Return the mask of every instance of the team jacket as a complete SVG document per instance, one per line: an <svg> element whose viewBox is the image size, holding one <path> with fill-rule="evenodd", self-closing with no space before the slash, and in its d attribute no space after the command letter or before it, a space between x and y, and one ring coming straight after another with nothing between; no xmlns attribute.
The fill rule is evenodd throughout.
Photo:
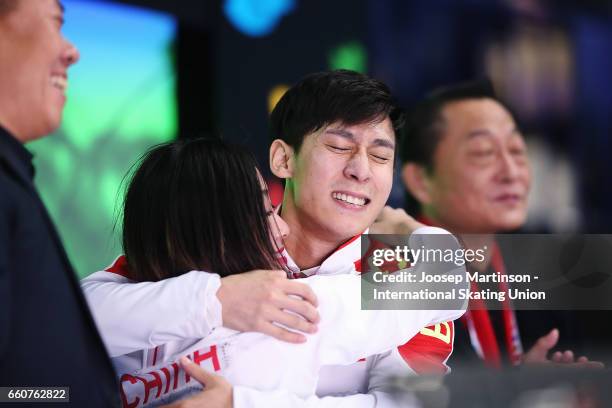
<svg viewBox="0 0 612 408"><path fill-rule="evenodd" d="M220 283L217 275L194 271L179 277L153 283L131 283L126 272L124 258L120 257L108 270L93 274L83 280L82 285L120 378L123 406L133 407L166 403L202 388L183 372L176 360L186 354L202 367L226 377L234 386L234 403L235 407L254 406L387 406L391 404L389 397L377 391L389 374L417 372L424 362L436 361L430 356L437 356L441 368L452 348L452 323L443 323L461 316L463 310L441 311L360 311L360 282L355 273L355 263L342 262L342 258L354 255L359 243L357 239L347 243L315 270L301 272L318 274L302 281L312 287L319 299L321 319L318 334L310 336L305 344L294 345L278 341L259 333L239 333L220 327L220 307L215 295ZM329 397L321 398L314 395L319 373L321 377L317 392L318 396L370 391L371 394L352 395L340 398ZM411 338L417 349L403 352L393 346ZM440 356L434 340L451 345L446 356ZM295 270L295 265L285 253L289 266ZM430 324L437 325L418 333L421 328ZM346 378L331 378L339 373ZM261 366L266 368L265 375L260 372Z"/></svg>

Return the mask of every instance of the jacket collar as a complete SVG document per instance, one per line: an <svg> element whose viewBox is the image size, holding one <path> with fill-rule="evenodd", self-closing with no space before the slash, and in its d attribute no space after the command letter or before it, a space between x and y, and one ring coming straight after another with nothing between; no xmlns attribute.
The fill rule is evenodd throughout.
<svg viewBox="0 0 612 408"><path fill-rule="evenodd" d="M11 134L0 125L0 162L4 165L8 166L8 170L16 174L22 181L31 186L34 175L34 168L32 163L33 155L26 149L24 145L20 142Z"/></svg>

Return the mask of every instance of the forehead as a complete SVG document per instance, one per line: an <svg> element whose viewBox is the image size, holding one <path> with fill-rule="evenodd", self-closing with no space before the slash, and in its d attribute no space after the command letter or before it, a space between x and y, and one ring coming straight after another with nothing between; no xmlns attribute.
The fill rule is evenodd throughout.
<svg viewBox="0 0 612 408"><path fill-rule="evenodd" d="M18 13L38 14L41 15L58 14L63 15L64 11L64 7L62 3L58 0L38 0L34 1L28 0L17 0L17 6L15 10Z"/></svg>
<svg viewBox="0 0 612 408"><path fill-rule="evenodd" d="M478 130L483 130L493 134L508 134L516 127L515 122L510 113L498 102L489 98L482 98L478 99L471 99L448 103L443 108L441 113L444 121L444 128L443 133L445 137L468 137L470 132Z"/></svg>
<svg viewBox="0 0 612 408"><path fill-rule="evenodd" d="M317 136L326 135L339 136L345 139L360 143L370 144L376 142L384 141L388 144L394 145L395 139L395 133L389 117L385 117L384 119L371 121L358 124L349 125L341 122L335 122L324 127L314 134Z"/></svg>

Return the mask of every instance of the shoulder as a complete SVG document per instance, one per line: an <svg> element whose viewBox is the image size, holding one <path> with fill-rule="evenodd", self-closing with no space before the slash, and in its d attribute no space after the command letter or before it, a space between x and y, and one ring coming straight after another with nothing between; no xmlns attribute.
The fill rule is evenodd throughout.
<svg viewBox="0 0 612 408"><path fill-rule="evenodd" d="M94 272L81 280L81 284L84 285L91 283L111 282L118 283L133 283L134 281L129 278L127 267L127 263L124 255L120 255L107 267L101 271Z"/></svg>

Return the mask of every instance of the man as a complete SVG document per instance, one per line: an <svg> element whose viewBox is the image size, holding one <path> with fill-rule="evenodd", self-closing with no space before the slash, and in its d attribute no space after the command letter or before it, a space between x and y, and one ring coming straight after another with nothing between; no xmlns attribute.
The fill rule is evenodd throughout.
<svg viewBox="0 0 612 408"><path fill-rule="evenodd" d="M114 373L83 299L73 271L59 238L33 184L32 156L22 145L52 132L59 126L66 97L67 69L80 58L77 49L62 37L63 8L57 0L0 0L0 323L0 386L70 386L70 401L79 406L118 406L119 402ZM318 318L313 294L306 286L287 281L282 271L254 271L244 276L222 279L219 295L225 324L239 330L257 330L289 342L303 342L304 336L270 324L271 315L289 327L311 333ZM284 309L298 313L308 320L297 318L294 314L284 313ZM297 294L308 300L294 300L291 294ZM205 303L194 307L205 309Z"/></svg>
<svg viewBox="0 0 612 408"><path fill-rule="evenodd" d="M360 268L361 247L359 237L373 222L382 209L389 195L392 183L396 141L395 131L402 125L402 115L394 103L388 88L380 82L351 71L333 71L310 75L288 90L271 113L271 129L274 140L270 149L270 165L273 173L286 182L281 214L292 232L286 240L283 253L293 277L345 273ZM367 357L350 366L323 368L317 393L322 399L304 401L304 406L390 406L390 397L381 391L387 384L388 376L421 373L446 373L445 363L452 350L453 324L449 322L430 327L415 337L406 345L381 355ZM238 407L245 401L263 406L296 406L296 399L279 400L279 395L236 387L233 393L233 403ZM217 389L224 397L219 400L227 401L228 386L216 386L205 389L198 398L207 406L218 399ZM88 296L115 296L119 287L106 285L89 291ZM400 223L407 235L422 225L411 219L402 219ZM137 290L158 290L161 283L142 284ZM165 318L168 313L161 309L158 316ZM128 284L123 286L123 290L136 290ZM105 325L103 312L97 322ZM114 304L121 299L109 300Z"/></svg>
<svg viewBox="0 0 612 408"><path fill-rule="evenodd" d="M63 9L57 0L0 0L0 387L69 387L69 399L75 406L106 407L119 405L113 371L81 293L73 271L58 236L33 183L32 156L22 144L43 137L58 128L66 99L67 69L80 58L77 49L62 36Z"/></svg>
<svg viewBox="0 0 612 408"><path fill-rule="evenodd" d="M360 267L360 249L359 237L374 221L381 211L389 196L392 183L395 152L397 141L396 132L403 126L403 115L395 104L385 84L350 71L311 74L289 90L281 99L271 114L271 132L274 139L270 149L270 165L274 175L286 180L281 215L293 232L285 241L289 268L297 275L325 274L338 273L334 268ZM425 330L403 346L383 355L369 357L351 366L323 368L317 395L355 394L339 399L337 403L372 404L372 394L376 395L379 404L384 405L384 394L377 391L384 386L387 375L396 374L445 373L447 369L445 363L452 350L452 336L453 326L450 322ZM407 235L421 225L407 218L398 223Z"/></svg>
<svg viewBox="0 0 612 408"><path fill-rule="evenodd" d="M416 108L407 127L405 142L401 148L402 178L412 200L416 199L422 221L445 228L454 233L478 234L482 242L468 242L475 237L465 236L466 245L476 248L485 245L492 249L492 256L481 264L472 266L481 271L491 268L501 272L506 269L499 249L488 234L516 230L524 224L527 213L527 198L531 182L531 177L525 142L510 112L496 97L489 82L475 82L446 88L432 94ZM559 341L559 331L553 324L562 325L567 336L571 324L566 315L549 313L544 320L540 312L516 312L512 310L484 310L469 311L457 326L455 356L465 363L482 359L487 365L495 367L523 362L540 363L549 361L546 355ZM575 363L575 357L571 351L553 353L552 362ZM531 347L523 354L521 339ZM588 360L583 357L576 361L585 364ZM401 215L388 213L387 217L401 217Z"/></svg>

